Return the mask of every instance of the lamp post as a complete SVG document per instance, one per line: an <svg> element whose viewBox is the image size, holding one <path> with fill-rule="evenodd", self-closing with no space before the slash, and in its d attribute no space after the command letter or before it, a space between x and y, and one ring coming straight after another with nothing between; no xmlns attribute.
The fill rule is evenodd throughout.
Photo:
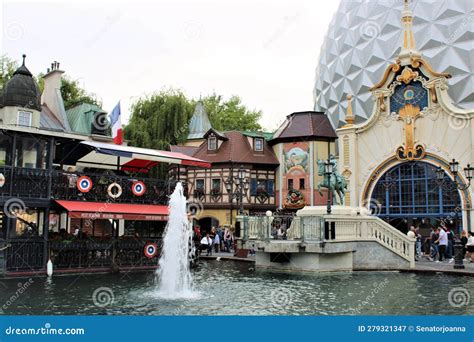
<svg viewBox="0 0 474 342"><path fill-rule="evenodd" d="M328 158L328 160L324 163L325 169L325 174L327 177L328 194L327 209L327 214L331 213L332 198L331 183L331 178L332 174L334 171L334 165L330 158Z"/></svg>
<svg viewBox="0 0 474 342"><path fill-rule="evenodd" d="M457 178L460 171L460 167L459 162L454 159L449 163L449 167L450 165L449 171L453 177L454 183L456 187L459 191L463 191L468 189L470 187L472 178L474 177L474 168L469 163L464 169L464 174L468 182L468 183L464 185L459 183ZM444 184L444 171L441 167L437 167L436 171L437 175L437 182L440 186ZM457 195L456 198L456 207L455 214L456 224L458 224L458 211L459 203L457 203ZM467 223L470 224L470 222Z"/></svg>
<svg viewBox="0 0 474 342"><path fill-rule="evenodd" d="M474 175L474 168L469 163L464 169L464 173L468 183L464 185L459 183L457 179L460 169L459 162L454 159L449 163L450 168L448 169L453 177L455 186L458 190L462 191L466 190L470 187L472 179ZM463 247L459 238L456 236L454 243L454 257L455 261L454 266L455 269L464 269L463 260L464 257L463 252ZM437 175L437 182L440 186L444 184L444 171L441 167L437 167L436 171ZM460 205L457 201L458 196L455 196L456 205L455 212L455 218L456 226L458 226L458 209ZM468 222L468 226L470 231L470 222Z"/></svg>
<svg viewBox="0 0 474 342"><path fill-rule="evenodd" d="M243 165L241 165L237 173L237 177L235 177L231 173L230 177L225 180L225 185L231 202L236 199L239 205L239 215L244 215L244 205L243 201L244 195L247 191L249 186L249 182L245 177L245 171Z"/></svg>

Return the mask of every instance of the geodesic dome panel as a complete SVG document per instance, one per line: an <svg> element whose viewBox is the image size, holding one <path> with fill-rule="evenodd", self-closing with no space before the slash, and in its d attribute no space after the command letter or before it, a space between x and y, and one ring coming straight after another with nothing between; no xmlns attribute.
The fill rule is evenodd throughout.
<svg viewBox="0 0 474 342"><path fill-rule="evenodd" d="M384 72L390 63L394 62L400 50L402 36L401 12L403 8L403 0L341 0L341 3L329 26L320 54L316 74L314 93L315 111L327 111L335 127L339 126L344 119L347 105L346 94L355 95L352 103L357 123L367 118L372 114L373 100L369 88L381 80ZM474 108L474 0L416 0L409 3L414 15L414 31L417 48L436 71L449 73L453 76L449 81L449 94L461 108Z"/></svg>

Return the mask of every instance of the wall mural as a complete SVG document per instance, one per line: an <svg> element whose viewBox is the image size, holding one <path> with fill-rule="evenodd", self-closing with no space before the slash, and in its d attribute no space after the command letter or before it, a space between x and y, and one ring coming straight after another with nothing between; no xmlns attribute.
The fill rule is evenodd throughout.
<svg viewBox="0 0 474 342"><path fill-rule="evenodd" d="M309 160L308 152L299 147L294 147L284 153L285 157L285 162L286 172L289 172L296 168L301 170L307 173L308 167L308 158Z"/></svg>
<svg viewBox="0 0 474 342"><path fill-rule="evenodd" d="M284 156L285 173L284 176L284 186L288 191L283 204L286 209L300 209L306 205L305 196L311 196L309 188L310 179L309 164L309 144L304 142L294 143L285 145Z"/></svg>

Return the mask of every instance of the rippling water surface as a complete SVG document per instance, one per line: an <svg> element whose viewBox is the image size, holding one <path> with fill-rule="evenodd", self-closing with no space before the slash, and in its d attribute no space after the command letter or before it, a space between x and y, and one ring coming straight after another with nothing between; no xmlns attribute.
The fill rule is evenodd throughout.
<svg viewBox="0 0 474 342"><path fill-rule="evenodd" d="M9 314L58 314L73 315L77 314L126 315L353 315L403 314L438 315L452 314L461 315L474 315L474 310L471 298L474 294L474 278L468 277L387 272L351 272L303 275L271 273L253 270L253 264L224 261L203 261L193 275L196 295L193 299L177 300L165 300L156 295L156 286L153 272L114 275L89 275L55 276L51 279L42 278L0 279L0 313Z"/></svg>

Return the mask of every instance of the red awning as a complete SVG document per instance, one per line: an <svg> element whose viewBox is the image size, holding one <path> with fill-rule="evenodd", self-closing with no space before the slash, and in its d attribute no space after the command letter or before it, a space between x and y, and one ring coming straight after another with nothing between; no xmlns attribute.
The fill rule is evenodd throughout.
<svg viewBox="0 0 474 342"><path fill-rule="evenodd" d="M68 211L71 218L94 219L115 219L134 220L157 221L167 221L169 212L167 206L159 205L124 204L120 203L94 202L70 201L57 200L56 202Z"/></svg>

